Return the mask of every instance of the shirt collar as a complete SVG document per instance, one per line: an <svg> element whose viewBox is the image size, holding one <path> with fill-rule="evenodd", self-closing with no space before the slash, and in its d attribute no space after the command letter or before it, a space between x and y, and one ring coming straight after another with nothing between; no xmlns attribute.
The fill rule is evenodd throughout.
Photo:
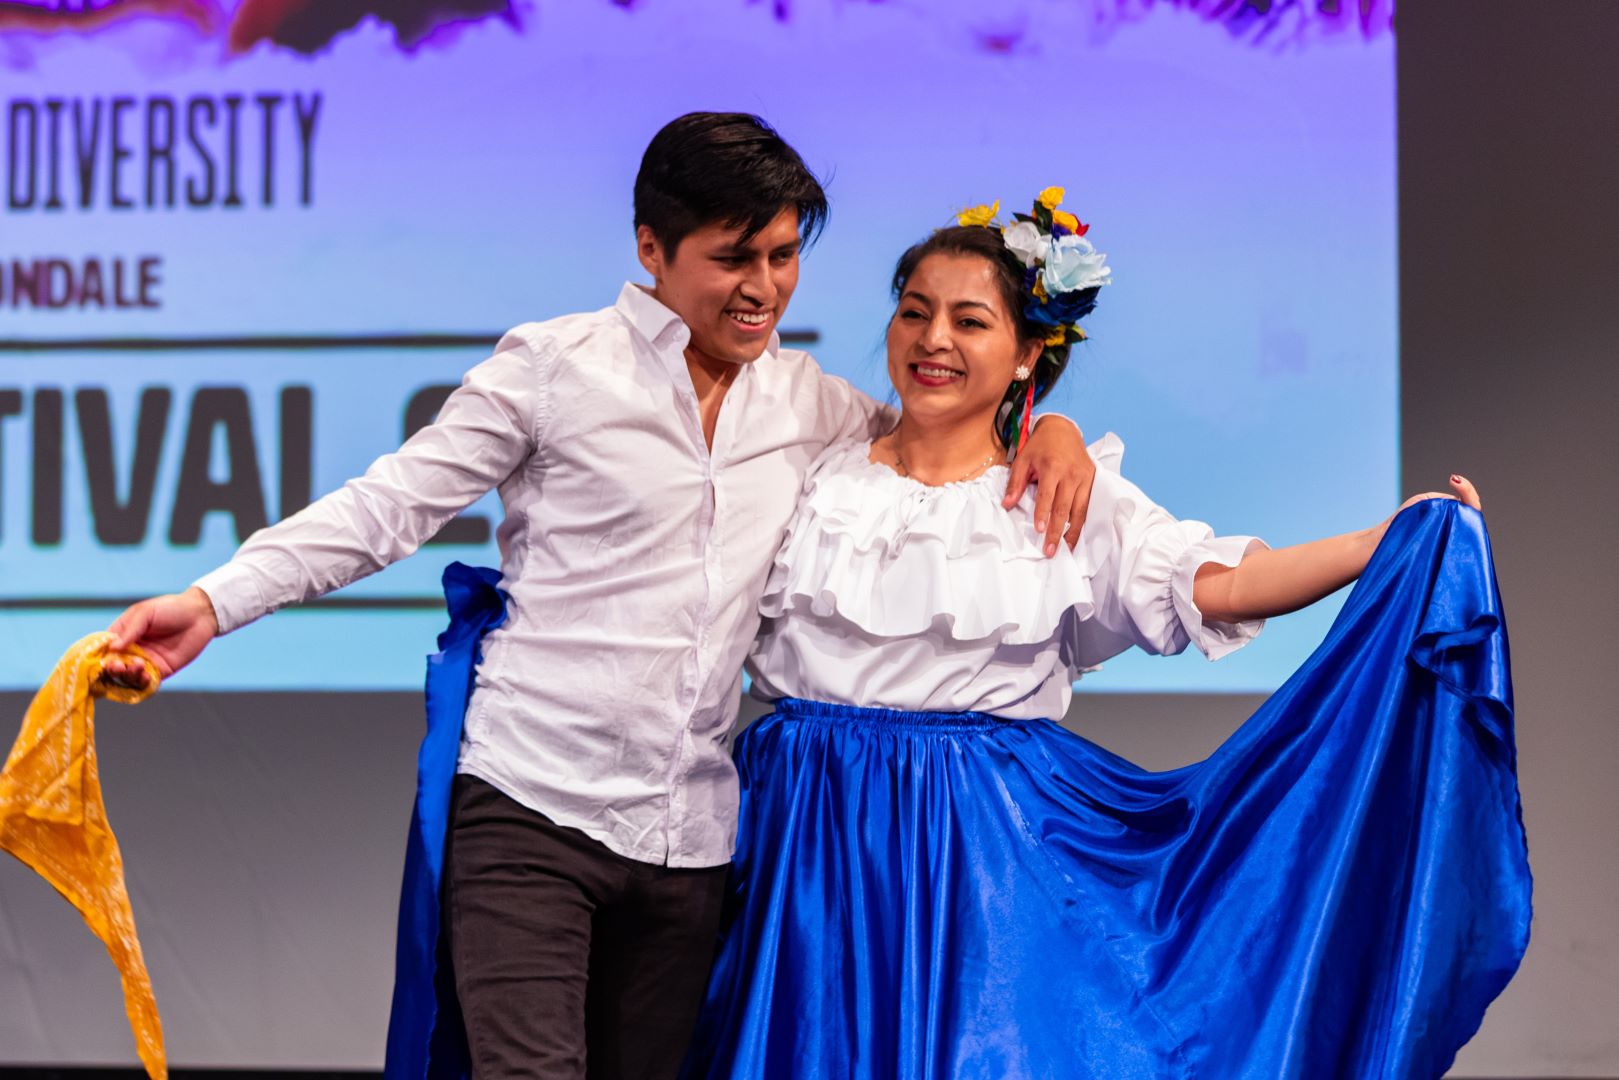
<svg viewBox="0 0 1619 1080"><path fill-rule="evenodd" d="M689 341L689 331L677 314L652 296L647 289L632 282L625 282L614 306L637 333L660 351L672 348L681 352Z"/></svg>
<svg viewBox="0 0 1619 1080"><path fill-rule="evenodd" d="M652 345L656 351L672 363L678 359L684 372L684 350L690 340L690 332L679 316L651 295L648 289L633 282L626 282L621 290L615 307L636 332ZM773 330L766 345L765 356L774 359L780 350L780 335ZM751 369L756 362L743 366Z"/></svg>

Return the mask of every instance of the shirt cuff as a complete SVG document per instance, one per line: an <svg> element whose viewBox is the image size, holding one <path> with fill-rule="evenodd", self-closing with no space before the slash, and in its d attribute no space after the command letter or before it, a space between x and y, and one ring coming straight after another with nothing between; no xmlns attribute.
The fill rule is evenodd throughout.
<svg viewBox="0 0 1619 1080"><path fill-rule="evenodd" d="M1176 614L1191 642L1210 660L1215 660L1237 650L1258 636L1265 623L1264 618L1236 623L1206 621L1193 599L1196 574L1203 565L1212 563L1235 568L1251 551L1268 549L1268 545L1255 537L1235 536L1214 536L1191 544L1181 555L1172 582L1172 598Z"/></svg>
<svg viewBox="0 0 1619 1080"><path fill-rule="evenodd" d="M250 623L268 613L270 609L250 571L245 567L232 563L227 563L193 582L193 586L204 592L212 605L221 636Z"/></svg>

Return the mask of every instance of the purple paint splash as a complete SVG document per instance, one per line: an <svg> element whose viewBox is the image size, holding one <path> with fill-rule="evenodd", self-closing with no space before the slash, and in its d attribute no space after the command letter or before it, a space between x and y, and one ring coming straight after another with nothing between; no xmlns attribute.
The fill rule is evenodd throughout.
<svg viewBox="0 0 1619 1080"><path fill-rule="evenodd" d="M210 36L223 30L231 53L243 53L264 42L307 55L323 51L343 34L369 19L392 28L399 47L408 52L445 42L468 24L497 17L517 31L524 27L518 10L524 0L243 0L227 15L220 0L0 0L0 31L92 33L114 22L143 16L184 23ZM1145 19L1161 9L1185 13L1221 27L1231 37L1256 46L1285 48L1327 38L1373 38L1393 33L1395 0L1052 0L1087 12L1094 28L1104 35ZM790 24L795 14L815 6L850 6L898 3L902 0L737 0L740 6L767 5L776 21ZM1021 19L1013 18L1004 29L975 31L980 49L1001 53L1016 52L1024 35ZM921 18L949 18L974 9L976 5L955 0L908 0L907 7ZM598 0L634 13L655 3L678 4L682 0ZM1020 14L1020 6L1012 3L1012 15Z"/></svg>
<svg viewBox="0 0 1619 1080"><path fill-rule="evenodd" d="M1160 7L1187 12L1222 26L1230 35L1255 45L1284 46L1321 38L1355 35L1367 40L1393 32L1396 0L1094 0L1099 23L1136 21Z"/></svg>
<svg viewBox="0 0 1619 1080"><path fill-rule="evenodd" d="M409 52L433 41L443 32L460 24L498 16L514 27L521 25L512 0L245 0L235 12L228 35L232 52L246 51L264 40L306 55L318 52L368 17L393 28L399 45Z"/></svg>
<svg viewBox="0 0 1619 1080"><path fill-rule="evenodd" d="M1230 35L1256 45L1300 44L1303 40L1357 33L1367 40L1393 31L1395 0L1069 0L1076 6L1091 6L1098 29L1105 30L1139 21L1160 7L1188 12L1222 26ZM749 6L767 3L778 21L790 22L794 13L813 4L846 6L892 2L888 0L744 0ZM981 44L990 51L1011 52L1018 41L993 34ZM653 0L608 0L615 5L632 10ZM913 10L923 10L929 5L912 1Z"/></svg>
<svg viewBox="0 0 1619 1080"><path fill-rule="evenodd" d="M223 15L217 0L0 0L0 31L52 32L62 30L71 30L83 33L93 32L113 23L141 16L150 16L187 24L204 31L212 32L223 25Z"/></svg>

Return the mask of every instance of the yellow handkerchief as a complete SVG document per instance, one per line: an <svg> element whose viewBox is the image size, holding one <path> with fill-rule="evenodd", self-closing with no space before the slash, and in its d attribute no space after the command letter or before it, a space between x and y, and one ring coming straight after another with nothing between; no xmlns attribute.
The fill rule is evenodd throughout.
<svg viewBox="0 0 1619 1080"><path fill-rule="evenodd" d="M160 678L154 664L137 650L130 650L147 668L148 687L138 691L104 682L100 678L110 635L104 632L85 637L68 650L30 705L20 733L0 776L0 846L39 873L77 908L94 934L104 943L121 976L126 1008L141 1060L152 1080L166 1080L167 1070L158 1010L138 939L124 877L121 854L105 812L97 764L93 723L94 699L102 696L127 703L139 702L156 690Z"/></svg>

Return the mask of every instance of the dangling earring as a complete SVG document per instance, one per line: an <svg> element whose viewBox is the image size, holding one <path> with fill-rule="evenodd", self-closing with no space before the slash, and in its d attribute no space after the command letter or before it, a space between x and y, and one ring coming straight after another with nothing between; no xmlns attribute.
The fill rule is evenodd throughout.
<svg viewBox="0 0 1619 1080"><path fill-rule="evenodd" d="M1027 380L1032 373L1031 369L1029 365L1022 365L1014 370L1014 379L1017 381Z"/></svg>

